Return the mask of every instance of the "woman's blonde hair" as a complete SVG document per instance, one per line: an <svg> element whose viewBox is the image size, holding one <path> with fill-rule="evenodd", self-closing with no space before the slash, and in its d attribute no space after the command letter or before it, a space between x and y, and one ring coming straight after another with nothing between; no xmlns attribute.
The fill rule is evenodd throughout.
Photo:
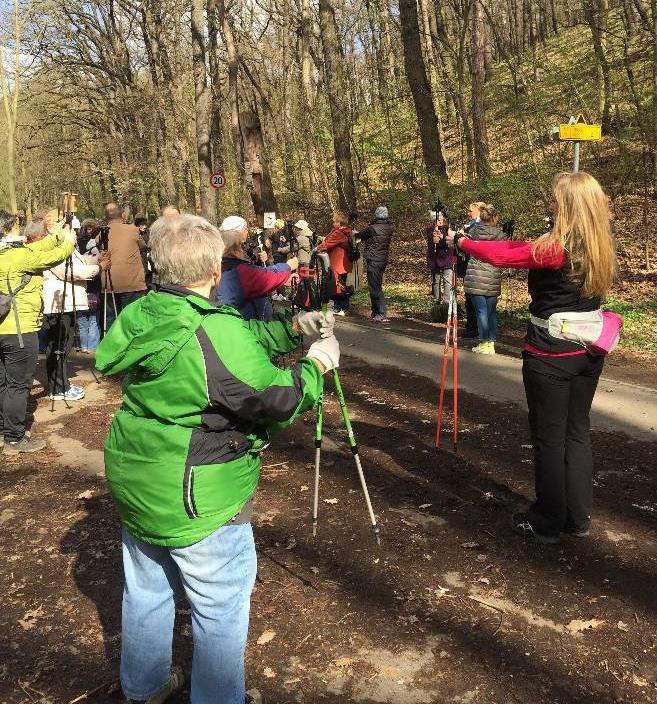
<svg viewBox="0 0 657 704"><path fill-rule="evenodd" d="M609 220L609 201L598 181L586 172L564 173L556 174L552 186L556 207L554 227L549 234L539 239L533 246L533 255L539 262L542 254L555 247L563 248L570 264L572 279L581 285L583 294L588 297L605 295L612 287L616 274L616 253Z"/></svg>
<svg viewBox="0 0 657 704"><path fill-rule="evenodd" d="M481 221L485 223L490 223L497 217L498 213L493 204L487 204L482 202L476 203L476 204L479 209L479 216Z"/></svg>

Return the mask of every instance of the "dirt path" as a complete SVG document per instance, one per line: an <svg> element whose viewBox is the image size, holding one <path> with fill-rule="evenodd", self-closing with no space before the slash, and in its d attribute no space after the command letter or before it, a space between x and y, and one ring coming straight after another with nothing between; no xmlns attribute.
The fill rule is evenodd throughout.
<svg viewBox="0 0 657 704"><path fill-rule="evenodd" d="M269 704L295 702L422 704L452 702L475 704L657 702L657 593L652 587L657 566L656 444L599 431L594 434L597 467L595 524L592 537L544 549L527 544L508 531L508 514L531 495L531 463L523 413L513 404L498 404L463 393L463 445L460 457L432 448L435 389L423 378L346 360L342 373L382 534L381 547L374 543L333 394L327 396L328 428L322 475L319 535L313 540L309 526L313 450L311 417L282 434L265 457L255 523L260 567L253 603L247 665L250 685L260 688ZM93 468L120 391L105 381L95 399L34 429L41 432L57 429L56 451L25 459L4 458L0 478L0 522L6 537L0 548L3 591L0 703L65 702L116 679L120 638L121 570L117 519L103 480ZM189 616L184 603L180 608L175 647L177 659L190 666ZM85 700L100 703L120 700L104 687Z"/></svg>

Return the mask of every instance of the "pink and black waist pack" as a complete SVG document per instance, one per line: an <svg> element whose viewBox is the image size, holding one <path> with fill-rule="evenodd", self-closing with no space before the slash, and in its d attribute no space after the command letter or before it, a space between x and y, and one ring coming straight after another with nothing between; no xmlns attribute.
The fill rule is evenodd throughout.
<svg viewBox="0 0 657 704"><path fill-rule="evenodd" d="M612 311L600 309L589 312L565 312L553 313L547 320L531 315L531 323L547 330L552 337L576 343L584 347L590 353L596 355L605 355L611 353L619 343L624 318Z"/></svg>

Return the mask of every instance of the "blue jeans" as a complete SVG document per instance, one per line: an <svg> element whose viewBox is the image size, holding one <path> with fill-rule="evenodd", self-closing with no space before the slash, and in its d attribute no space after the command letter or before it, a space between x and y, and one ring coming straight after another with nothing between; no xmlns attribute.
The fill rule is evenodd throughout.
<svg viewBox="0 0 657 704"><path fill-rule="evenodd" d="M250 597L256 574L256 554L251 524L225 525L200 542L184 548L168 548L147 544L136 539L123 529L123 559L125 579L122 616L121 684L125 695L128 699L145 700L162 690L168 683L172 659L172 645L176 596L184 592L192 612L193 657L191 691L191 704L245 704L244 654L248 630Z"/></svg>
<svg viewBox="0 0 657 704"><path fill-rule="evenodd" d="M475 310L477 322L478 335L481 342L495 341L497 334L497 315L496 311L497 297L493 296L472 295L471 299Z"/></svg>
<svg viewBox="0 0 657 704"><path fill-rule="evenodd" d="M80 347L84 350L95 350L98 346L100 334L96 315L95 311L86 310L77 312L77 317L80 340Z"/></svg>

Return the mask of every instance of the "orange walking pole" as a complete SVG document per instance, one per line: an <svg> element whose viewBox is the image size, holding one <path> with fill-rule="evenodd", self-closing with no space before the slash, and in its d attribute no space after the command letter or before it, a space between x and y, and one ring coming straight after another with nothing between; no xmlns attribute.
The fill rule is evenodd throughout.
<svg viewBox="0 0 657 704"><path fill-rule="evenodd" d="M441 381L437 416L435 446L440 448L446 383L447 377L447 369L449 362L449 349L452 348L453 412L453 437L454 449L456 453L458 446L458 314L456 290L456 266L454 265L452 271L452 288L448 310L445 339L441 372Z"/></svg>

